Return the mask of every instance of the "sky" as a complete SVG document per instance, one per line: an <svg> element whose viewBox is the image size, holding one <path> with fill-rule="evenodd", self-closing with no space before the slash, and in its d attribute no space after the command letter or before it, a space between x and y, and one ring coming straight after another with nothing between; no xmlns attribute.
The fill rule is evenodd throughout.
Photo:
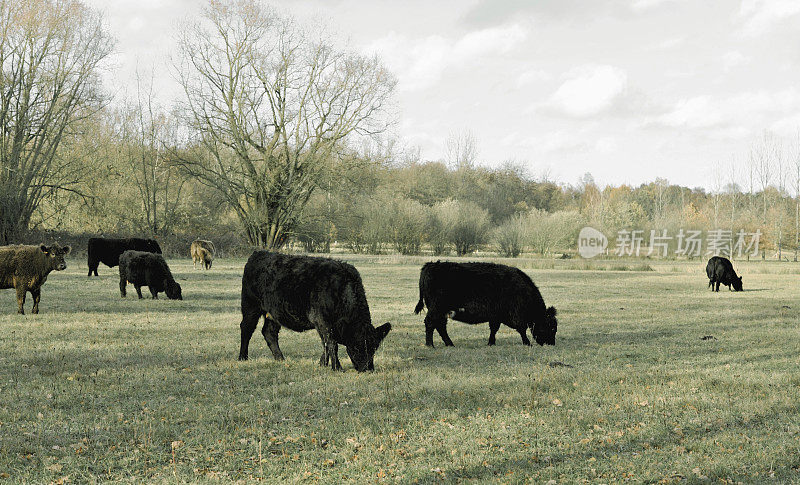
<svg viewBox="0 0 800 485"><path fill-rule="evenodd" d="M497 166L510 160L525 167L530 174L574 185L588 171L600 185L638 184L662 177L680 185L714 187L719 171L735 165L742 178L750 148L766 130L785 140L787 147L797 139L800 128L800 0L296 0L271 3L303 22L325 24L347 48L367 54L378 54L398 78L395 100L399 117L393 131L407 146L418 146L423 160L442 159L448 134L470 130L478 141L479 164ZM120 96L135 91L137 70L143 78L152 78L164 105L181 94L170 67L176 44L175 35L181 20L198 15L206 2L195 0L84 0L89 5L102 10L111 33L118 39L105 79L111 92Z"/></svg>

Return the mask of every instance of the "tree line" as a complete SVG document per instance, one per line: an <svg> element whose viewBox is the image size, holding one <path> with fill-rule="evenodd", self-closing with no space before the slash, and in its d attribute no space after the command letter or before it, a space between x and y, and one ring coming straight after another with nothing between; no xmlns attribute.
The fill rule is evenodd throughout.
<svg viewBox="0 0 800 485"><path fill-rule="evenodd" d="M177 30L178 48L172 68L184 94L174 106L160 106L152 78L140 74L134 93L114 100L103 90L100 75L115 44L97 13L76 0L37 0L25 3L0 0L0 129L0 245L23 241L27 234L53 230L71 234L144 235L177 242L201 237L214 239L221 248L263 247L277 249L291 245L308 252L325 252L340 247L353 252L466 255L482 249L514 258L522 253L559 254L575 250L578 231L587 224L612 235L622 230L739 229L762 232L763 257L796 258L800 239L800 151L796 140L784 140L767 133L752 141L752 149L736 163L717 164L712 189L682 187L661 179L637 186L598 186L589 173L575 184L556 183L546 176L532 177L523 163L507 162L493 168L481 163L476 138L468 132L453 132L443 143L446 155L442 161L422 161L418 151L387 135L396 113L391 101L396 81L380 60L338 46L327 37L254 0L210 1L200 15Z"/></svg>

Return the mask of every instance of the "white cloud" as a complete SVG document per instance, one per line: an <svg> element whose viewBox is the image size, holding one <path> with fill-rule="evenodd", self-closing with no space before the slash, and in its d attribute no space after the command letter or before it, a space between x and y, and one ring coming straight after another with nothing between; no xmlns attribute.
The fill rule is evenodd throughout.
<svg viewBox="0 0 800 485"><path fill-rule="evenodd" d="M542 154L547 154L569 152L584 151L590 148L584 136L576 136L576 132L563 130L549 132L538 136L531 136L519 141L520 145Z"/></svg>
<svg viewBox="0 0 800 485"><path fill-rule="evenodd" d="M780 136L791 138L799 137L800 131L800 112L780 119L774 122L770 127L770 131Z"/></svg>
<svg viewBox="0 0 800 485"><path fill-rule="evenodd" d="M746 64L750 59L738 51L731 51L723 55L722 59L724 70L728 72L742 65Z"/></svg>
<svg viewBox="0 0 800 485"><path fill-rule="evenodd" d="M625 93L627 89L627 74L624 70L608 65L586 65L574 69L567 74L567 78L553 94L543 107L547 110L571 117L584 118L595 116L609 110Z"/></svg>
<svg viewBox="0 0 800 485"><path fill-rule="evenodd" d="M666 3L673 2L677 0L633 0L631 4L631 8L636 11L641 11L649 9L660 5Z"/></svg>
<svg viewBox="0 0 800 485"><path fill-rule="evenodd" d="M766 32L775 24L795 15L800 14L800 1L794 0L742 0L739 13L740 18L744 20L744 34L752 36L756 36Z"/></svg>
<svg viewBox="0 0 800 485"><path fill-rule="evenodd" d="M440 78L447 57L452 48L448 40L440 36L430 36L412 41L405 36L391 31L389 34L371 43L365 50L371 52L378 52L391 70L398 76L400 89L410 91L424 89L436 83Z"/></svg>
<svg viewBox="0 0 800 485"><path fill-rule="evenodd" d="M779 131L785 131L791 126L800 108L800 92L793 88L780 91L767 91L745 92L729 96L717 96L703 95L680 100L665 113L650 120L645 124L658 125L671 128L702 130L707 130L712 137L721 139L740 138L748 133L755 132L769 125Z"/></svg>
<svg viewBox="0 0 800 485"><path fill-rule="evenodd" d="M594 150L598 152L608 153L612 153L618 150L618 143L616 139L612 137L602 137L597 140L594 145Z"/></svg>
<svg viewBox="0 0 800 485"><path fill-rule="evenodd" d="M702 128L707 128L720 125L725 121L718 109L712 101L710 96L698 96L679 101L671 111L657 118L657 123L669 127L678 127L695 129Z"/></svg>
<svg viewBox="0 0 800 485"><path fill-rule="evenodd" d="M498 53L503 54L507 53L527 37L527 32L524 28L517 24L513 25L486 29L468 33L456 42L453 49L453 54L456 61L461 60L468 60L484 56Z"/></svg>
<svg viewBox="0 0 800 485"><path fill-rule="evenodd" d="M530 69L523 72L517 77L516 82L516 87L521 88L528 86L537 82L550 80L552 77L549 73L543 70L533 68L535 69Z"/></svg>
<svg viewBox="0 0 800 485"><path fill-rule="evenodd" d="M673 37L652 45L649 48L649 50L667 50L675 48L680 46L685 43L686 38L681 36L679 37Z"/></svg>
<svg viewBox="0 0 800 485"><path fill-rule="evenodd" d="M399 88L404 91L413 91L425 89L437 83L446 69L452 67L461 67L487 56L507 54L527 37L527 30L516 24L507 26L497 27L470 32L455 41L438 35L414 39L402 34L391 32L385 36L374 41L365 47L362 51L379 53L392 71L398 76Z"/></svg>

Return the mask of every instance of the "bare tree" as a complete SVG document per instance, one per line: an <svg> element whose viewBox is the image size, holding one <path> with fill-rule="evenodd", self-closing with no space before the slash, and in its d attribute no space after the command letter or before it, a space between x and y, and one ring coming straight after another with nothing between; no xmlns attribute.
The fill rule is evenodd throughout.
<svg viewBox="0 0 800 485"><path fill-rule="evenodd" d="M712 169L713 171L713 184L711 193L714 209L714 228L719 228L719 213L722 202L723 192L723 171L722 166L719 162L715 162Z"/></svg>
<svg viewBox="0 0 800 485"><path fill-rule="evenodd" d="M767 219L768 200L769 194L767 190L772 182L773 178L773 166L779 155L779 143L773 136L765 131L761 138L752 147L750 153L750 162L751 168L754 172L759 183L762 192L763 206L763 222L766 223Z"/></svg>
<svg viewBox="0 0 800 485"><path fill-rule="evenodd" d="M103 28L99 14L74 0L30 0L25 2L0 0L0 129L0 242L7 244L28 227L33 213L43 200L62 190L80 192L78 186L83 174L79 163L58 148L80 134L81 123L91 117L103 103L97 75L99 66L114 45Z"/></svg>
<svg viewBox="0 0 800 485"><path fill-rule="evenodd" d="M127 166L130 180L137 190L143 213L142 225L144 230L154 235L166 233L175 219L186 179L179 174L177 166L168 159L167 150L177 143L177 121L154 102L153 78L144 86L137 72L137 96L134 102L124 110L121 122L121 136L120 145L125 148L124 162Z"/></svg>
<svg viewBox="0 0 800 485"><path fill-rule="evenodd" d="M455 170L463 168L473 168L478 154L478 146L477 139L471 131L466 129L461 131L451 131L445 142L445 158L446 162L450 168Z"/></svg>
<svg viewBox="0 0 800 485"><path fill-rule="evenodd" d="M386 106L397 82L376 57L369 58L340 50L324 39L317 39L296 25L292 19L281 16L253 0L238 0L228 3L211 0L200 21L184 27L179 34L180 59L176 69L185 93L184 112L196 148L179 156L181 165L202 183L218 190L238 216L252 244L273 248L282 246L325 171L331 169L343 144L353 136L378 134L386 128Z"/></svg>
<svg viewBox="0 0 800 485"><path fill-rule="evenodd" d="M663 224L665 216L666 200L665 196L669 186L669 181L662 177L657 177L654 182L654 190L655 212L654 216L656 221Z"/></svg>
<svg viewBox="0 0 800 485"><path fill-rule="evenodd" d="M737 167L735 158L731 158L728 171L727 169L727 183L725 189L730 199L730 227L732 231L735 221L737 199L740 191L737 181Z"/></svg>
<svg viewBox="0 0 800 485"><path fill-rule="evenodd" d="M773 153L778 193L777 195L778 201L778 217L776 222L777 236L777 253L778 261L782 261L782 239L783 235L784 205L784 195L787 175L785 171L785 156L781 142L777 142Z"/></svg>

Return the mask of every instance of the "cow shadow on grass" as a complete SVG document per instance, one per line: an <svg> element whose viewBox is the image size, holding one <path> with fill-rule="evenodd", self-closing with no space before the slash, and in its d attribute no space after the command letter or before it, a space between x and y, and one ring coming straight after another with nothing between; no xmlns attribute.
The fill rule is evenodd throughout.
<svg viewBox="0 0 800 485"><path fill-rule="evenodd" d="M594 459L599 463L614 456L622 456L631 459L644 454L655 454L662 449L668 453L674 448L683 447L690 450L696 443L698 448L703 448L702 440L711 443L723 442L730 439L731 429L740 429L745 436L749 429L738 417L726 420L718 420L711 426L697 426L684 430L679 434L666 427L657 425L659 430L653 435L627 437L615 442L595 442L580 449L571 447L569 451L554 446L541 450L531 449L525 453L531 458L505 458L502 454L486 453L486 464L477 464L464 467L456 465L442 466L441 471L449 480L482 480L515 478L510 473L520 473L519 479L529 478L532 470L546 470L552 474L551 478L559 478L564 472L564 467L582 469L584 474L573 477L594 480L601 478L589 473L589 468L585 464ZM777 467L774 460L763 460L757 465L748 464L737 471L721 466L710 464L701 471L706 477L702 481L723 481L728 479L750 481L755 476L773 476L775 480L796 479L800 456L787 451L783 458L776 461L781 464ZM656 482L660 479L685 480L693 481L696 474L688 463L675 455L671 463L668 459L661 470L650 467L645 471L650 476L639 476L639 480ZM758 416L758 420L766 424L783 418L781 411L774 411ZM422 482L441 482L441 474L432 471Z"/></svg>
<svg viewBox="0 0 800 485"><path fill-rule="evenodd" d="M101 301L96 301L84 307L61 308L53 309L59 313L66 314L85 314L89 315L99 313L104 317L106 312L116 315L125 316L138 314L149 315L151 320L156 319L158 314L171 316L180 315L193 318L195 314L201 312L224 313L239 311L238 294L234 297L227 297L223 295L204 295L184 294L184 300L169 300L162 293L157 300L151 299L149 292L143 289L143 299L139 300L135 292L129 290L126 299L118 296L114 299L105 298Z"/></svg>
<svg viewBox="0 0 800 485"><path fill-rule="evenodd" d="M58 291L43 292L40 316L47 318L58 314L71 315L78 314L109 313L125 315L144 312L169 314L184 313L189 317L195 312L222 312L239 311L240 289L220 288L219 292L211 288L196 289L188 285L183 285L183 300L169 300L162 291L157 300L153 300L147 287L142 288L143 297L140 301L132 285L128 285L126 298L121 297L116 283L113 288L92 288L85 293L66 299ZM10 317L16 313L16 297L13 291L0 292L0 316L6 315ZM29 294L25 305L26 313L30 310L33 301Z"/></svg>

